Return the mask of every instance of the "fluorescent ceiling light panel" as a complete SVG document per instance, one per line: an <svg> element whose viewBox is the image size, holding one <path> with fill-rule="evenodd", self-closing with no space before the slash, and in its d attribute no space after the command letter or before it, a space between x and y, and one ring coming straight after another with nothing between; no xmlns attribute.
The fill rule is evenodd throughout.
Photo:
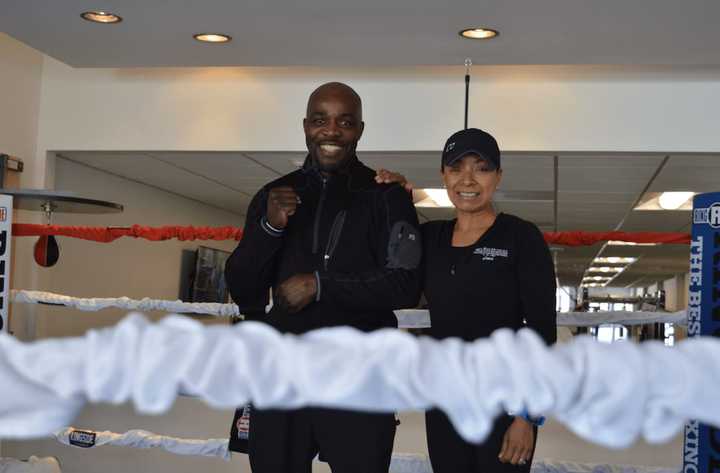
<svg viewBox="0 0 720 473"><path fill-rule="evenodd" d="M594 276L587 276L583 278L583 281L608 281L613 278L612 277Z"/></svg>
<svg viewBox="0 0 720 473"><path fill-rule="evenodd" d="M683 210L687 211L692 210L692 199L696 193L690 191L674 192L648 192L644 194L639 204L633 209L641 211Z"/></svg>
<svg viewBox="0 0 720 473"><path fill-rule="evenodd" d="M658 202L660 207L666 210L676 210L683 206L684 204L689 203L692 205L691 199L696 194L692 192L663 192L658 198Z"/></svg>
<svg viewBox="0 0 720 473"><path fill-rule="evenodd" d="M638 260L636 257L620 257L612 256L610 257L599 257L594 259L592 263L600 263L621 264L629 264L633 263Z"/></svg>
<svg viewBox="0 0 720 473"><path fill-rule="evenodd" d="M634 242L616 241L611 240L607 242L608 245L613 246L655 246L660 245L657 243L638 243Z"/></svg>
<svg viewBox="0 0 720 473"><path fill-rule="evenodd" d="M427 188L415 191L415 207L440 208L452 208L453 205L447 194L446 188Z"/></svg>
<svg viewBox="0 0 720 473"><path fill-rule="evenodd" d="M626 268L617 266L615 267L603 266L599 267L595 266L592 266L588 268L587 272L613 273L619 273L621 272Z"/></svg>

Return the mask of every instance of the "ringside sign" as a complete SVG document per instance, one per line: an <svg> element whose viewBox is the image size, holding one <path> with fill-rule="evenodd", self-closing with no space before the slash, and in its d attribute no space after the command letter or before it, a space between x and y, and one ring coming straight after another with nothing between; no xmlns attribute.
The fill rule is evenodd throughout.
<svg viewBox="0 0 720 473"><path fill-rule="evenodd" d="M705 336L720 337L720 192L696 195L693 201L693 215L692 238L690 248L690 263L688 305L688 336ZM683 454L683 473L720 473L720 429L705 425L695 421L691 421L686 425Z"/></svg>

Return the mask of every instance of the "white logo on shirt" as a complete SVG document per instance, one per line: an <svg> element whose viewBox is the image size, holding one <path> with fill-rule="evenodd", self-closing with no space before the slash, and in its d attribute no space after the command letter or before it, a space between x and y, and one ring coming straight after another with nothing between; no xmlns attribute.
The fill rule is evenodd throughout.
<svg viewBox="0 0 720 473"><path fill-rule="evenodd" d="M507 258L509 255L509 250L505 249L501 249L484 247L479 247L474 250L472 254L483 256L483 261L494 261L495 257L500 257Z"/></svg>

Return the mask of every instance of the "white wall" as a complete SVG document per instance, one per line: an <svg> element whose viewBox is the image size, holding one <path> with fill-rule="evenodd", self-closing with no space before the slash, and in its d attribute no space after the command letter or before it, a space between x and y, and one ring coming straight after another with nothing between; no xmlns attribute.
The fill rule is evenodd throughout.
<svg viewBox="0 0 720 473"><path fill-rule="evenodd" d="M41 82L43 67L43 55L23 44L16 41L0 32L0 152L18 157L24 161L26 168L20 177L22 185L30 188L36 181L35 172L38 167L35 162L39 123Z"/></svg>
<svg viewBox="0 0 720 473"><path fill-rule="evenodd" d="M308 93L320 83L331 80L345 81L357 89L364 101L366 127L361 150L434 150L440 148L449 132L462 127L464 86L462 68L344 69L194 68L180 69L73 69L49 58L43 84L44 105L41 118L40 149L55 150L304 150L301 122ZM489 129L497 135L504 150L675 151L720 151L720 117L711 111L720 106L720 76L680 74L659 71L626 75L610 70L527 67L475 68L471 96L471 124Z"/></svg>
<svg viewBox="0 0 720 473"><path fill-rule="evenodd" d="M19 175L21 187L41 187L44 180L45 164L43 159L38 160L37 145L41 95L41 83L43 68L43 55L0 32L0 152L23 159L25 170ZM31 318L32 310L19 309L11 313L10 330L22 339L30 338L29 331L23 322ZM11 283L13 287L20 285L27 287L35 284L38 275L34 269L15 264L12 273ZM24 261L31 255L32 242L13 239L13 249L14 263ZM16 211L14 220L27 222L38 221L30 212Z"/></svg>

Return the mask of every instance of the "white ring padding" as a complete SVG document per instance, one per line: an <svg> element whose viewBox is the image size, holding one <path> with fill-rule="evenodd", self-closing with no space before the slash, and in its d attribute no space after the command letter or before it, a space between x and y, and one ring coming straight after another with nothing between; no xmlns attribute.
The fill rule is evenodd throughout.
<svg viewBox="0 0 720 473"><path fill-rule="evenodd" d="M12 290L12 301L19 303L39 303L68 306L84 311L97 311L111 307L129 310L144 311L158 310L173 313L189 313L210 315L222 317L239 316L239 308L234 304L206 303L188 303L180 301L156 300L145 298L141 300L134 300L126 297L114 298L77 298L48 292L24 290ZM594 326L605 324L638 325L654 323L667 323L687 325L687 311L680 311L672 313L662 312L610 311L606 312L561 312L557 314L557 326ZM429 328L431 324L428 310L409 309L394 311L398 319L399 328Z"/></svg>
<svg viewBox="0 0 720 473"><path fill-rule="evenodd" d="M205 440L195 439L188 439L165 436L142 430L131 430L121 434L107 431L93 431L81 429L67 428L56 432L52 435L60 442L69 446L74 446L70 440L71 433L75 431L95 433L95 439L93 447L107 445L145 449L158 448L174 454L214 457L219 457L229 462L230 456L227 439L209 439Z"/></svg>
<svg viewBox="0 0 720 473"><path fill-rule="evenodd" d="M689 418L720 427L720 341L699 336L670 348L658 342L601 344L586 336L549 349L532 330L498 330L492 337L465 344L457 339L439 341L389 329L367 334L347 327L324 329L297 336L280 334L264 323L247 322L231 326L207 326L186 317L171 316L154 325L138 314L131 314L115 327L89 331L85 336L24 343L6 334L0 334L0 385L4 389L0 412L0 438L24 438L44 436L68 425L86 401L118 404L132 400L140 413L158 414L169 410L180 390L200 398L215 408L232 408L252 401L258 408L294 408L308 405L381 412L438 407L445 411L460 434L469 441L482 441L491 427L494 416L503 411L517 412L526 408L531 415L553 415L581 437L605 446L621 448L629 445L640 435L651 443L669 441Z"/></svg>

